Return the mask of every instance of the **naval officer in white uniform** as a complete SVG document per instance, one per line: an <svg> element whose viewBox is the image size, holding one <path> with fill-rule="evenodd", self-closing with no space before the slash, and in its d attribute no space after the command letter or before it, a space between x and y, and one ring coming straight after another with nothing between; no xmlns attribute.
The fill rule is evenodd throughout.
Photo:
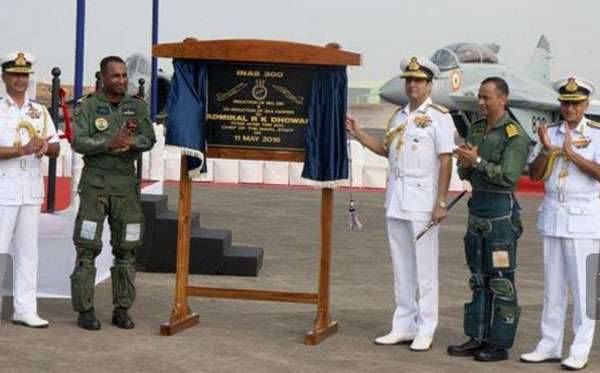
<svg viewBox="0 0 600 373"><path fill-rule="evenodd" d="M594 335L595 321L586 311L586 260L590 255L599 253L600 247L600 198L600 125L585 118L584 114L589 104L589 97L595 92L592 84L582 79L571 77L557 82L554 88L559 92L560 110L564 120L538 129L539 141L530 156L530 174L533 179L545 181L545 196L539 211L538 227L543 238L545 284L544 289L544 305L541 318L541 339L534 351L521 356L521 361L531 363L561 361L568 293L569 286L573 296L574 307L573 324L574 337L568 356L562 363L563 368L574 370L586 367Z"/></svg>
<svg viewBox="0 0 600 373"><path fill-rule="evenodd" d="M31 327L42 328L48 326L48 322L38 316L36 299L38 242L38 220L44 196L44 188L41 165L41 157L46 156L56 157L59 152L58 140L53 122L46 108L28 97L27 90L32 69L33 58L25 52L10 53L2 59L2 79L6 86L7 96L0 99L0 254L11 253L14 265L14 307L13 322Z"/></svg>
<svg viewBox="0 0 600 373"><path fill-rule="evenodd" d="M368 135L353 118L347 117L346 128L354 138L377 154L388 157L389 171L385 203L388 235L394 275L395 308L391 332L375 339L375 344L388 345L412 342L410 348L415 351L425 351L430 349L438 322L438 267L439 245L438 238L439 228L437 224L415 244L412 239L431 221L438 223L446 217L446 201L452 167L451 155L454 147L454 123L446 108L433 103L430 96L434 77L439 73L438 67L426 58L414 56L401 62L402 76L405 80L405 88L409 103L394 113L387 126L385 139L381 140Z"/></svg>

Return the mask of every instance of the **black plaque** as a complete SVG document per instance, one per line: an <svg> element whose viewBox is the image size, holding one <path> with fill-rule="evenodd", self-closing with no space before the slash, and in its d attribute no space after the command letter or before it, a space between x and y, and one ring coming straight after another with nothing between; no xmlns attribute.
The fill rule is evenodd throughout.
<svg viewBox="0 0 600 373"><path fill-rule="evenodd" d="M309 97L313 75L312 69L285 65L255 64L215 64L209 65L208 78L207 139L209 147L241 148L269 150L304 151L305 147L304 135L308 122L308 111Z"/></svg>

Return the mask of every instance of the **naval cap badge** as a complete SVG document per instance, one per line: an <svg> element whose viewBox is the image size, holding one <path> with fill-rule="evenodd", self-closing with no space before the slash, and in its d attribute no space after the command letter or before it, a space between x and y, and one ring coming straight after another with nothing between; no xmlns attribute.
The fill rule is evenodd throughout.
<svg viewBox="0 0 600 373"><path fill-rule="evenodd" d="M579 87L577 83L576 82L575 78L571 77L572 78L568 78L568 82L565 87L565 90L570 93L573 93L577 91Z"/></svg>

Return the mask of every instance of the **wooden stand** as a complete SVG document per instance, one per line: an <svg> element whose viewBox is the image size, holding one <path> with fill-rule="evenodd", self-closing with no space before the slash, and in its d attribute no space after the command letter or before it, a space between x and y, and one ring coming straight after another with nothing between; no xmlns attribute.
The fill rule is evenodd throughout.
<svg viewBox="0 0 600 373"><path fill-rule="evenodd" d="M319 284L318 293L307 293L237 289L198 287L188 285L191 196L191 180L188 175L186 158L182 155L181 160L180 191L179 196L176 288L175 295L175 304L168 322L161 324L160 335L169 336L199 323L199 314L191 312L188 302L188 296L199 296L211 298L219 298L285 302L311 304L317 304L317 314L313 327L305 336L304 343L310 345L316 345L337 331L337 322L331 320L329 309L329 287L330 280L333 209L333 189L328 188L322 189L321 218L321 250Z"/></svg>
<svg viewBox="0 0 600 373"><path fill-rule="evenodd" d="M188 296L199 296L203 297L300 303L317 305L317 315L312 329L304 335L304 344L316 345L338 330L337 322L331 320L329 309L330 273L332 246L333 188L322 188L321 219L321 251L318 293L308 293L237 289L212 288L188 286L191 194L191 181L188 174L186 158L182 155L181 162L180 189L178 219L177 267L175 304L168 322L161 325L160 335L171 335L199 323L199 315L191 312L188 303ZM332 66L360 65L360 55L340 50L339 45L332 43L322 47L287 42L256 40L232 40L204 41L188 38L181 43L161 44L153 47L153 55L159 57L184 58L211 61L248 61L261 63L290 64L313 66L320 65ZM304 161L304 151L287 151L252 149L221 148L217 146L209 146L207 153L211 157L222 158L291 161Z"/></svg>
<svg viewBox="0 0 600 373"><path fill-rule="evenodd" d="M186 290L188 286L189 266L190 230L191 224L190 216L191 208L191 180L188 175L187 161L183 155L180 162L181 177L179 197L178 218L177 248L176 269L176 281L175 304L168 322L162 324L160 330L160 335L172 335L182 330L199 323L199 315L191 313L187 300L187 295Z"/></svg>

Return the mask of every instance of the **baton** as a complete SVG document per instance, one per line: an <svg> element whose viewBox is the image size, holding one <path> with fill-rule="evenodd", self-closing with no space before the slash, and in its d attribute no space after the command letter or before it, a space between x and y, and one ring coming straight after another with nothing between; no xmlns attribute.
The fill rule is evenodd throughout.
<svg viewBox="0 0 600 373"><path fill-rule="evenodd" d="M413 240L413 243L415 243L426 233L436 224L432 221L430 221L424 229L420 232L418 234ZM456 197L449 203L446 210L449 211L467 192L468 191L464 190Z"/></svg>

